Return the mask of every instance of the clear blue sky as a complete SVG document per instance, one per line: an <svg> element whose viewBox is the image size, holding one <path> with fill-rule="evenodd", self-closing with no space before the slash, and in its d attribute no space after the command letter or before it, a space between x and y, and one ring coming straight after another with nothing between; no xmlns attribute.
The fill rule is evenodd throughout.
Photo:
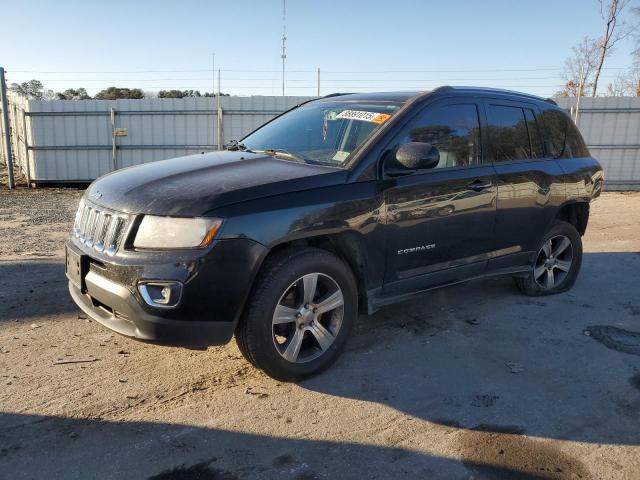
<svg viewBox="0 0 640 480"><path fill-rule="evenodd" d="M597 0L542 0L525 2L513 0L459 1L377 0L287 0L287 94L314 95L316 90L316 68L321 67L321 93L402 89L427 89L441 84L495 86L551 96L561 82L560 71L573 46L585 35L598 36L602 31ZM5 3L2 8L3 43L0 53L0 64L9 71L9 82L38 78L55 90L83 86L91 93L110 85L137 87L149 90L169 88L211 90L212 54L215 50L216 69L222 69L222 91L234 94L280 94L280 39L282 32L282 0L158 1L24 0ZM618 46L613 56L606 61L602 93L618 68L630 66L633 44L629 39Z"/></svg>

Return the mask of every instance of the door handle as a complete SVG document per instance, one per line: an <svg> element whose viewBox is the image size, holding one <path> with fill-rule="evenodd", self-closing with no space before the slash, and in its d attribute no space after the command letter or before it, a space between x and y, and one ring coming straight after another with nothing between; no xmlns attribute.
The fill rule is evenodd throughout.
<svg viewBox="0 0 640 480"><path fill-rule="evenodd" d="M488 181L483 181L479 179L478 179L473 182L467 185L466 189L478 192L488 188L492 187L492 182Z"/></svg>

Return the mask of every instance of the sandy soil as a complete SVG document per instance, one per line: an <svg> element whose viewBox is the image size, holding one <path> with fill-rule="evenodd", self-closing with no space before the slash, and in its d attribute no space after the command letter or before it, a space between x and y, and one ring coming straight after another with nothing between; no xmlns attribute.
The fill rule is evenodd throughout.
<svg viewBox="0 0 640 480"><path fill-rule="evenodd" d="M98 478L223 479L256 478L308 479L317 478L640 478L640 194L606 194L593 204L581 276L571 293L532 300L519 294L508 277L435 291L409 302L385 308L372 317L362 316L345 353L329 372L299 384L281 384L253 369L241 356L235 344L199 351L146 345L113 334L78 312L68 296L60 246L71 224L79 192L55 190L0 193L0 478Z"/></svg>

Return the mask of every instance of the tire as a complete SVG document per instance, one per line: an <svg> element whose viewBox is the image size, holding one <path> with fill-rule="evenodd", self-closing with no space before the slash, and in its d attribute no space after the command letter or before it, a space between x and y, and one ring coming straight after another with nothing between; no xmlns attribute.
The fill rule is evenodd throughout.
<svg viewBox="0 0 640 480"><path fill-rule="evenodd" d="M313 248L291 248L275 254L267 259L257 279L235 333L238 346L248 361L274 379L285 381L298 381L321 372L333 363L342 351L357 315L358 299L356 281L350 268L336 256L326 251Z"/></svg>
<svg viewBox="0 0 640 480"><path fill-rule="evenodd" d="M531 271L526 277L515 277L516 284L522 293L531 296L539 296L557 294L571 289L575 282L581 267L582 257L582 243L580 235L573 225L566 222L557 220L543 238L537 251Z"/></svg>

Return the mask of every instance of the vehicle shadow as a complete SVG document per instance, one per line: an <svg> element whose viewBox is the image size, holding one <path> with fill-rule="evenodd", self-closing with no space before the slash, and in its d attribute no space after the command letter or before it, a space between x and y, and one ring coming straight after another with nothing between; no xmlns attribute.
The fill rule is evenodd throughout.
<svg viewBox="0 0 640 480"><path fill-rule="evenodd" d="M0 321L27 320L31 318L66 314L79 311L72 301L68 291L67 281L65 276L64 261L60 259L52 260L41 260L10 261L0 263Z"/></svg>
<svg viewBox="0 0 640 480"><path fill-rule="evenodd" d="M427 455L400 448L267 436L179 424L93 420L8 413L1 413L0 420L0 470L7 478L85 479L90 478L112 479L131 478L155 480L179 480L184 479L223 480L276 478L301 480L327 478L353 479L372 478L423 478L434 479L467 478L478 474L481 478L538 479L543 477L496 464L478 462L462 453L462 461ZM563 465L565 467L585 478L585 473L579 465Z"/></svg>
<svg viewBox="0 0 640 480"><path fill-rule="evenodd" d="M560 295L532 298L521 295L509 278L470 283L428 293L410 302L385 308L370 317L362 316L344 355L328 372L299 384L304 388L336 396L384 404L415 417L438 424L469 430L521 435L520 448L529 448L526 437L532 437L625 445L640 445L640 329L637 324L640 319L640 254L636 252L585 254L580 276L572 291ZM605 328L628 333L627 337L612 335L613 340L603 342L590 332ZM615 347L616 337L620 343L637 342L637 350Z"/></svg>

